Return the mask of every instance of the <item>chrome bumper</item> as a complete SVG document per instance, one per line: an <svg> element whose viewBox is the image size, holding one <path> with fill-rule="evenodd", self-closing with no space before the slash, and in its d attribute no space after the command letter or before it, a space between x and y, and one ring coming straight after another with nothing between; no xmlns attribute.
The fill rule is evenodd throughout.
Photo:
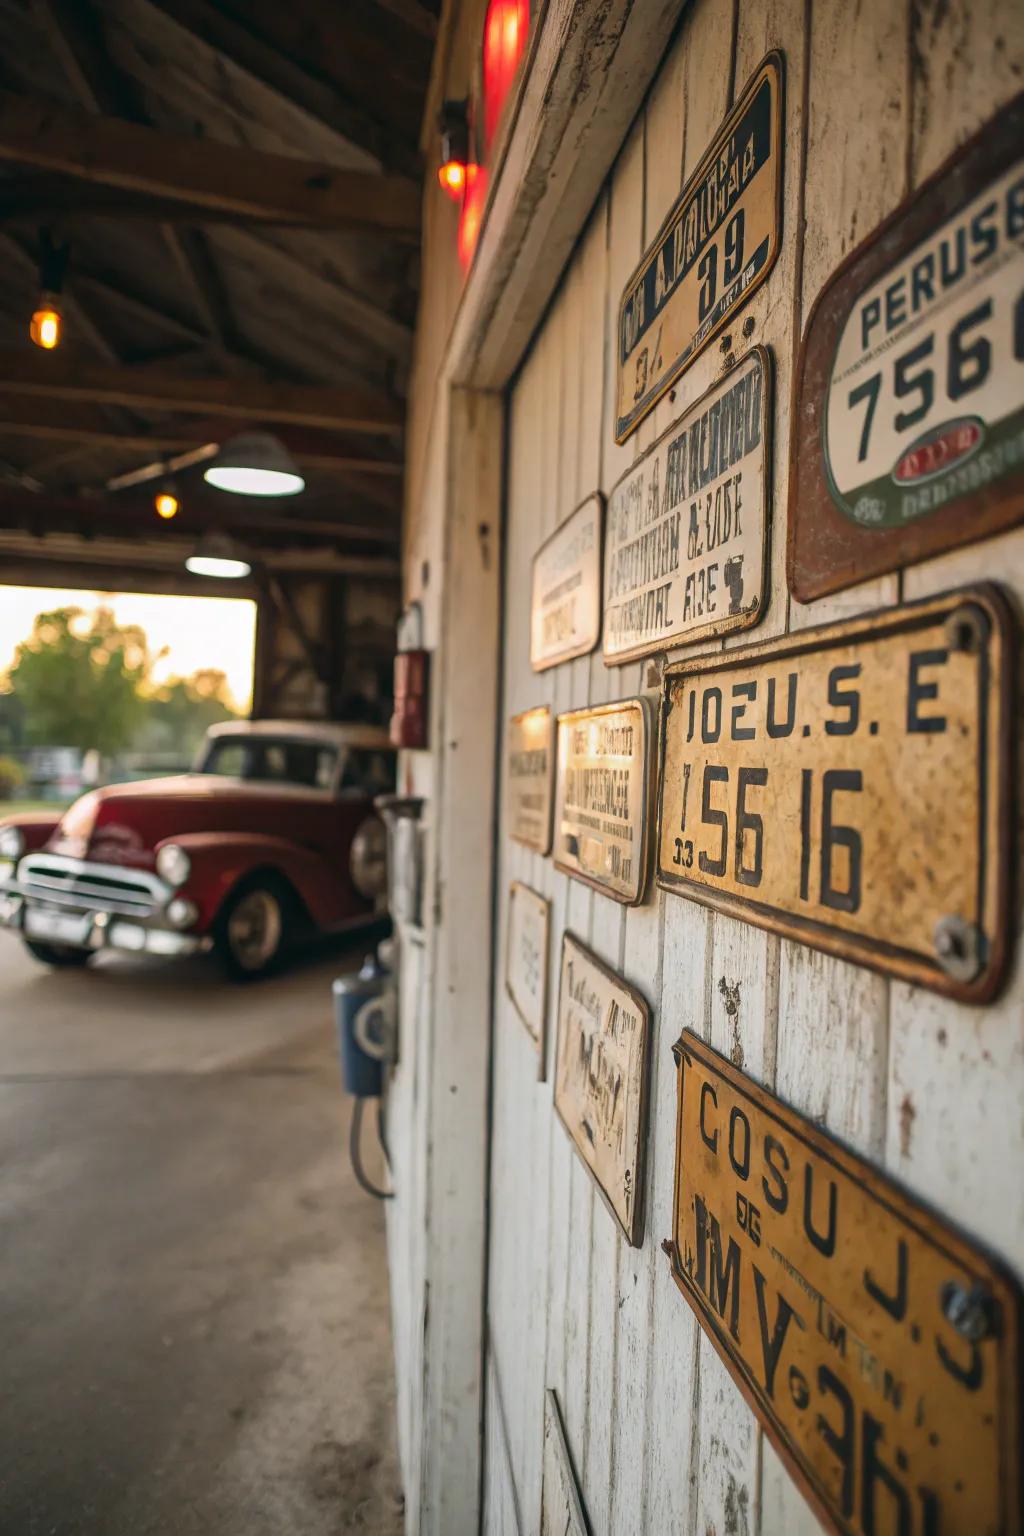
<svg viewBox="0 0 1024 1536"><path fill-rule="evenodd" d="M179 930L163 920L164 892L167 899L174 893L154 876L143 876L147 899L104 900L96 889L57 888L57 880L43 884L39 876L66 872L81 887L82 877L107 868L51 857L29 856L4 878L0 873L0 928L7 928L30 940L95 951L110 950L168 956L180 956L204 952L212 946L212 938ZM28 865L27 879L22 877Z"/></svg>

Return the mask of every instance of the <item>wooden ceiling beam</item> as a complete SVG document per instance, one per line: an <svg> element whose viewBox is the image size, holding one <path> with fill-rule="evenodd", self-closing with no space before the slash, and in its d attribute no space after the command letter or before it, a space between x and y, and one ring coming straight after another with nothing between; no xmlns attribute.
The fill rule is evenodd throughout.
<svg viewBox="0 0 1024 1536"><path fill-rule="evenodd" d="M156 518L150 495L125 493L111 496L74 496L35 492L0 484L0 528L23 529L40 536L50 532L81 532L100 539L105 535L122 538L134 533L144 537L156 537L163 533L188 539L210 529L224 529L258 538L278 538L285 542L300 538L396 545L401 534L397 519L356 520L304 517L282 513L280 509L256 508L248 499L219 496L215 505L210 501L184 495L182 510L169 526Z"/></svg>
<svg viewBox="0 0 1024 1536"><path fill-rule="evenodd" d="M92 114L126 121L145 127L148 121L137 84L118 70L108 53L100 19L90 0L32 0L33 8L48 33L68 79L81 104ZM202 237L194 232L177 229L165 216L160 223L162 237L205 330L228 366L230 351L227 342L226 306L216 301L219 296L217 277Z"/></svg>
<svg viewBox="0 0 1024 1536"><path fill-rule="evenodd" d="M218 0L218 8L239 18L270 47L310 73L333 82L369 114L412 143L418 136L423 108L423 89L430 69L432 41L412 30L382 7L365 3L356 7L318 0Z"/></svg>
<svg viewBox="0 0 1024 1536"><path fill-rule="evenodd" d="M179 205L184 218L195 221L204 209L228 211L252 220L360 230L413 240L418 237L421 191L412 179L350 170L213 142L164 134L149 128L51 103L0 92L0 159L46 169L92 183L119 188Z"/></svg>
<svg viewBox="0 0 1024 1536"><path fill-rule="evenodd" d="M436 38L438 31L438 16L419 0L376 0L379 6L393 15L410 28L432 43Z"/></svg>
<svg viewBox="0 0 1024 1536"><path fill-rule="evenodd" d="M0 350L0 390L59 399L128 406L144 410L180 412L271 423L279 422L374 434L392 434L401 428L404 414L399 403L365 392L333 386L319 387L223 378L188 378L141 369L99 366L57 353L45 354L29 347L25 350Z"/></svg>
<svg viewBox="0 0 1024 1536"><path fill-rule="evenodd" d="M289 104L298 107L356 149L377 161L380 168L418 176L419 162L415 140L404 140L353 100L338 84L294 62L282 51L267 44L251 28L207 0L143 0L149 10L157 11L191 38L203 44Z"/></svg>
<svg viewBox="0 0 1024 1536"><path fill-rule="evenodd" d="M225 435L225 423L193 423L185 421L143 432L126 434L113 430L100 411L81 405L71 408L68 403L0 393L0 436L14 435L22 439L55 442L73 442L137 457L157 458L194 449L204 443L220 441ZM352 451L327 432L278 425L274 430L299 464L322 471L359 473L387 479L399 479L403 467L397 459L379 458Z"/></svg>
<svg viewBox="0 0 1024 1536"><path fill-rule="evenodd" d="M365 339L386 356L406 362L412 358L413 329L361 294L321 275L312 264L308 265L290 251L245 229L219 227L215 238L217 245L274 279L285 292L300 296L302 301L336 316L341 326Z"/></svg>

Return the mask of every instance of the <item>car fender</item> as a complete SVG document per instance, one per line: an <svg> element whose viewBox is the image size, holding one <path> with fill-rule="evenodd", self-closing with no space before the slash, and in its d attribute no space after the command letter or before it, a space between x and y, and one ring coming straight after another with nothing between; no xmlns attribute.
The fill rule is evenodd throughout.
<svg viewBox="0 0 1024 1536"><path fill-rule="evenodd" d="M319 853L288 839L265 834L204 832L167 837L157 844L155 852L170 843L183 849L191 860L191 870L179 893L195 902L201 912L194 931L205 932L213 925L225 900L241 881L261 869L279 874L291 884L317 928L328 927L348 916L356 916L365 906L353 892L348 869L334 870Z"/></svg>
<svg viewBox="0 0 1024 1536"><path fill-rule="evenodd" d="M43 847L55 833L61 822L63 811L56 811L52 814L44 812L37 813L27 812L21 816L13 814L0 817L0 830L13 827L20 831L24 839L24 852L33 852Z"/></svg>

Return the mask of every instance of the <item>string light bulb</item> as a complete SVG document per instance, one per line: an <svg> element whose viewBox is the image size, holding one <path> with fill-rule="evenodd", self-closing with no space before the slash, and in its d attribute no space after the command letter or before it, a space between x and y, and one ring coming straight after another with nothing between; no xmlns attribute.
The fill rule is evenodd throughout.
<svg viewBox="0 0 1024 1536"><path fill-rule="evenodd" d="M460 200L465 189L467 169L465 164L456 160L447 160L438 168L438 179L443 190L456 202Z"/></svg>
<svg viewBox="0 0 1024 1536"><path fill-rule="evenodd" d="M54 350L59 344L62 337L62 315L54 293L43 292L40 296L37 306L31 317L30 328L30 338L35 345L45 350Z"/></svg>
<svg viewBox="0 0 1024 1536"><path fill-rule="evenodd" d="M439 125L441 133L441 152L438 173L439 184L453 201L460 202L467 188L469 157L469 134L468 103L464 100L448 100L443 103L439 117Z"/></svg>
<svg viewBox="0 0 1024 1536"><path fill-rule="evenodd" d="M44 350L54 350L62 341L63 317L60 301L70 250L69 242L56 243L50 230L42 229L39 236L39 271L40 295L30 321L29 334L33 343Z"/></svg>
<svg viewBox="0 0 1024 1536"><path fill-rule="evenodd" d="M169 520L176 516L180 508L180 503L176 494L169 487L165 487L157 493L154 502L155 509L160 519Z"/></svg>

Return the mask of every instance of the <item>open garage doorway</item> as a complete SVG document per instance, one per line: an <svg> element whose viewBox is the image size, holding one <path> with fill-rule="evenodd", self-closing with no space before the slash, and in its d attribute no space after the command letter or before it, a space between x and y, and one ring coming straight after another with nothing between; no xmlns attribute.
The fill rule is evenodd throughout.
<svg viewBox="0 0 1024 1536"><path fill-rule="evenodd" d="M247 716L252 704L257 606L250 598L184 596L62 588L2 586L0 590L0 803L52 805L67 801L87 787L188 770L210 724Z"/></svg>

